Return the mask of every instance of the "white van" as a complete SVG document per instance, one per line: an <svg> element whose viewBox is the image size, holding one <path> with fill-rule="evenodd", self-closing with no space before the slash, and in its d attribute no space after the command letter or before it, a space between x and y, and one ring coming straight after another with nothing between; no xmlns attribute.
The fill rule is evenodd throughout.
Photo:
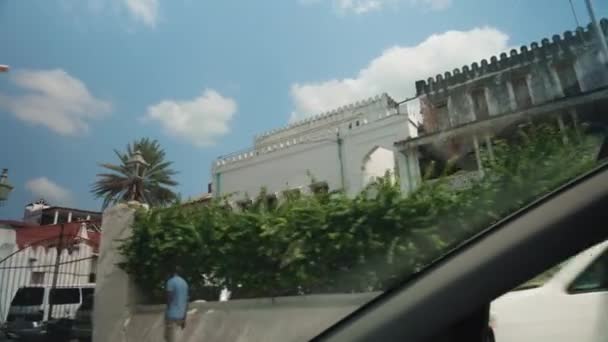
<svg viewBox="0 0 608 342"><path fill-rule="evenodd" d="M75 314L83 299L94 293L95 283L90 284L70 285L57 285L53 290L51 285L28 286L19 288L12 300L7 318L8 322L16 321L37 322L35 325L46 321L51 317L54 319L63 318L74 318ZM52 316L49 311L52 303L53 309Z"/></svg>

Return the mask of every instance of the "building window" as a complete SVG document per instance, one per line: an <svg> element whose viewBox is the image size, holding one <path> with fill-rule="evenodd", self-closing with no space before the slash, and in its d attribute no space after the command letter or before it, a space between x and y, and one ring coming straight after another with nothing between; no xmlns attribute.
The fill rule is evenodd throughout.
<svg viewBox="0 0 608 342"><path fill-rule="evenodd" d="M32 271L31 274L30 284L33 285L40 285L44 284L45 276L45 272L42 272Z"/></svg>
<svg viewBox="0 0 608 342"><path fill-rule="evenodd" d="M512 82L513 89L516 105L518 109L530 107L532 104L532 100L530 94L529 88L527 82L526 77L515 78Z"/></svg>
<svg viewBox="0 0 608 342"><path fill-rule="evenodd" d="M580 94L581 90L576 73L572 64L562 64L555 67L561 86L563 92L566 97L570 96L574 96Z"/></svg>
<svg viewBox="0 0 608 342"><path fill-rule="evenodd" d="M41 225L52 225L54 222L54 213L46 212L41 215L40 222Z"/></svg>
<svg viewBox="0 0 608 342"><path fill-rule="evenodd" d="M328 193L329 191L329 187L327 183L328 182L317 182L312 184L311 183L310 188L311 192L315 194L319 194Z"/></svg>
<svg viewBox="0 0 608 342"><path fill-rule="evenodd" d="M474 111L477 120L484 119L489 117L488 106L485 94L485 88L481 88L473 91L471 95L472 96Z"/></svg>

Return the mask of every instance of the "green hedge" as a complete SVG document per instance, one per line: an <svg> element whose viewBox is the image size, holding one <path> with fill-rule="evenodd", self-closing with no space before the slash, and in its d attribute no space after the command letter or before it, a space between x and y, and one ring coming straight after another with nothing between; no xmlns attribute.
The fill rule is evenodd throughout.
<svg viewBox="0 0 608 342"><path fill-rule="evenodd" d="M121 250L127 260L122 267L131 274L151 298L162 298L162 285L171 266L177 263L183 267L185 276L190 283L194 297L215 301L221 287L226 287L233 292L233 298L268 297L314 293L336 293L384 290L400 279L415 272L497 220L593 166L597 141L591 138L583 138L571 129L562 135L554 126L541 125L522 130L508 142L494 141L494 159L483 153L485 177L473 182L470 188L458 190L449 187L445 179L433 182L425 182L412 194L405 196L399 191L399 185L387 177L377 181L356 197L350 198L341 193L310 195L292 195L273 208L266 204L263 190L247 211L237 211L227 208L225 199L215 201L208 206L190 207L178 206L139 212L135 221L132 238L124 242ZM563 144L564 136L568 137L569 143Z"/></svg>

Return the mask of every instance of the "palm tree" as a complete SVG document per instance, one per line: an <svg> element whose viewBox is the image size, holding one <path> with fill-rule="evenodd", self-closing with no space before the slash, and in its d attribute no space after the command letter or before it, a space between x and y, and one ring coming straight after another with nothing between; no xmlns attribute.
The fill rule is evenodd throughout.
<svg viewBox="0 0 608 342"><path fill-rule="evenodd" d="M103 198L102 210L106 208L111 204L125 201L134 200L154 206L160 206L174 203L178 196L170 188L179 184L171 178L178 173L170 168L172 163L165 160L165 153L158 142L144 137L127 145L125 154L115 149L114 151L120 160L120 164L101 163L100 166L114 172L97 174L97 179L91 190L96 198ZM143 158L145 162L134 166L134 159Z"/></svg>

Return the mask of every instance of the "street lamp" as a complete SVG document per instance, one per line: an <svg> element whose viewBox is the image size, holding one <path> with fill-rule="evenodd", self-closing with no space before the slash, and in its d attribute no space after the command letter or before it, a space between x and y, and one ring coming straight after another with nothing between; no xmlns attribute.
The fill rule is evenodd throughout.
<svg viewBox="0 0 608 342"><path fill-rule="evenodd" d="M8 199L10 193L13 189L13 187L8 181L8 169L5 168L0 175L0 204Z"/></svg>
<svg viewBox="0 0 608 342"><path fill-rule="evenodd" d="M140 175L140 169L149 165L144 159L140 150L136 150L134 154L127 160L126 165L134 171L134 176L135 180L133 184L133 188L131 194L131 200L135 200L137 192L137 185L139 181L142 177Z"/></svg>

